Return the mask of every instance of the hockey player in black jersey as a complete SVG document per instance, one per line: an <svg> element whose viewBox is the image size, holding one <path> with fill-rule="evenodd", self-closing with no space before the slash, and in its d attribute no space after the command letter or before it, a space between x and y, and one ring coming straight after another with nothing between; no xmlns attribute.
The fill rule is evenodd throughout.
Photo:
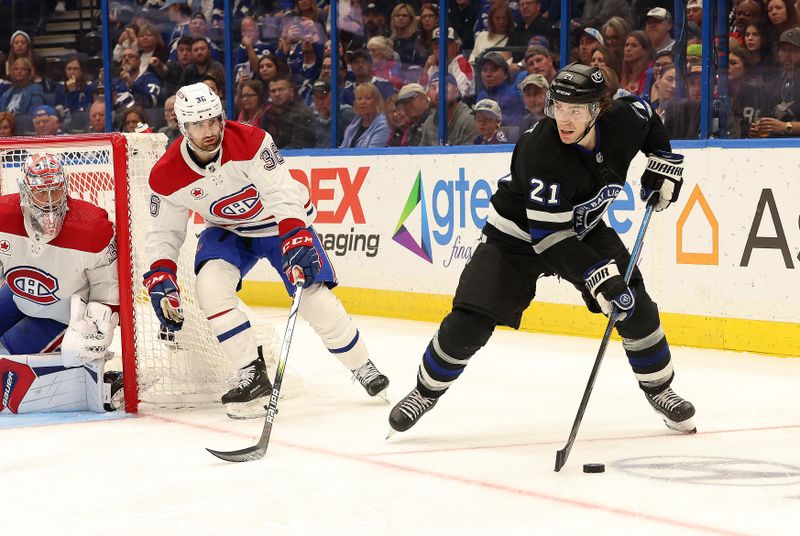
<svg viewBox="0 0 800 536"><path fill-rule="evenodd" d="M546 104L547 116L519 138L512 157L510 179L502 180L493 195L482 239L460 277L451 312L444 319L425 351L417 374L417 386L391 410L389 421L394 431L406 431L431 409L463 371L470 359L487 342L498 324L519 329L522 314L535 296L537 278L554 274L576 286L592 312L610 314L613 303L621 311L616 326L635 377L649 402L669 428L684 433L695 432L693 405L672 391L673 369L668 344L660 322L658 308L646 291L640 270L635 269L628 285L622 276L631 256L616 232L601 221L606 209L623 188L631 161L639 150L648 156L647 168L642 177L642 199L658 196L655 211L663 210L679 196L683 156L672 153L669 139L661 120L647 103L633 96L611 101L600 69L573 63L560 71L550 86Z"/></svg>

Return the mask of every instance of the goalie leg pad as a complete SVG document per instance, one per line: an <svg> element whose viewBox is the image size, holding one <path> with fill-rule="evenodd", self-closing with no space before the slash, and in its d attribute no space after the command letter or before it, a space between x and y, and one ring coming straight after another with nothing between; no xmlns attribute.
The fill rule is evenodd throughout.
<svg viewBox="0 0 800 536"><path fill-rule="evenodd" d="M255 335L246 314L238 308L239 301L235 293L240 280L240 273L237 267L224 260L214 259L204 263L197 275L196 290L198 302L209 322L212 331L220 342L224 354L236 368L240 368L252 361L257 355Z"/></svg>
<svg viewBox="0 0 800 536"><path fill-rule="evenodd" d="M358 369L367 362L368 354L366 346L359 334L354 322L347 313L340 301L325 284L317 283L304 290L303 298L300 305L300 313L320 337L330 352L341 361L344 366L351 370Z"/></svg>

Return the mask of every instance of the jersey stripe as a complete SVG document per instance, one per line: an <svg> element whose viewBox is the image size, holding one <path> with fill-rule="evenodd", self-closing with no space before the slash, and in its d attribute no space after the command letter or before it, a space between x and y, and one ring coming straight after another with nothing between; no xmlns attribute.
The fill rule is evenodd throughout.
<svg viewBox="0 0 800 536"><path fill-rule="evenodd" d="M551 232L546 236L533 245L535 253L540 254L554 245L568 238L577 236L573 229Z"/></svg>
<svg viewBox="0 0 800 536"><path fill-rule="evenodd" d="M521 229L512 221L500 215L495 209L494 205L490 204L487 218L487 222L502 232L519 239L529 242L531 242L531 237L529 233Z"/></svg>
<svg viewBox="0 0 800 536"><path fill-rule="evenodd" d="M564 223L568 222L571 223L573 218L573 211L571 210L563 212L552 213L548 212L535 210L531 209L527 209L526 212L529 220L544 222L559 223Z"/></svg>

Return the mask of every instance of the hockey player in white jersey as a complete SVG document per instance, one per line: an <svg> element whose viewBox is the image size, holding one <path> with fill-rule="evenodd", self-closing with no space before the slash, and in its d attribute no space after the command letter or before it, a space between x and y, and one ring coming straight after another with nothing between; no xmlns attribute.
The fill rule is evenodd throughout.
<svg viewBox="0 0 800 536"><path fill-rule="evenodd" d="M144 276L144 284L163 329L180 330L183 321L176 275L178 252L185 239L190 210L203 217L207 226L200 235L194 264L198 302L229 361L240 368L238 384L221 398L231 417L264 414L263 407L272 389L264 362L247 318L237 307L236 294L246 273L261 259L267 259L281 276L289 294L293 295L295 287L294 269L302 269L305 287L300 312L318 334L327 348L353 373L370 396L382 393L388 385L389 379L379 372L368 357L367 349L355 325L331 290L337 283L335 273L312 225L316 212L305 186L291 178L271 136L261 129L226 120L220 99L203 83L182 87L176 94L175 111L182 137L169 147L150 173L152 228L146 238L147 250L153 260L150 270Z"/></svg>
<svg viewBox="0 0 800 536"><path fill-rule="evenodd" d="M0 371L1 387L0 412L64 411L85 409L101 411L109 393L103 390L103 368L107 350L116 327L119 296L114 229L105 211L87 202L67 197L68 179L59 160L51 154L31 154L23 162L18 183L20 193L0 196L0 271L3 281L0 291ZM119 380L119 373L109 373L106 381Z"/></svg>

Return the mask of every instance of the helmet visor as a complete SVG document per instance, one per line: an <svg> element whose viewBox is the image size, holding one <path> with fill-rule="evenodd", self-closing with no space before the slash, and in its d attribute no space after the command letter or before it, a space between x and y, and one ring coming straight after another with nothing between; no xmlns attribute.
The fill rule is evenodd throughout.
<svg viewBox="0 0 800 536"><path fill-rule="evenodd" d="M547 116L553 118L559 123L563 123L567 122L579 124L584 123L589 123L593 118L592 104L580 104L563 102L553 99L549 94L546 103L545 112Z"/></svg>

